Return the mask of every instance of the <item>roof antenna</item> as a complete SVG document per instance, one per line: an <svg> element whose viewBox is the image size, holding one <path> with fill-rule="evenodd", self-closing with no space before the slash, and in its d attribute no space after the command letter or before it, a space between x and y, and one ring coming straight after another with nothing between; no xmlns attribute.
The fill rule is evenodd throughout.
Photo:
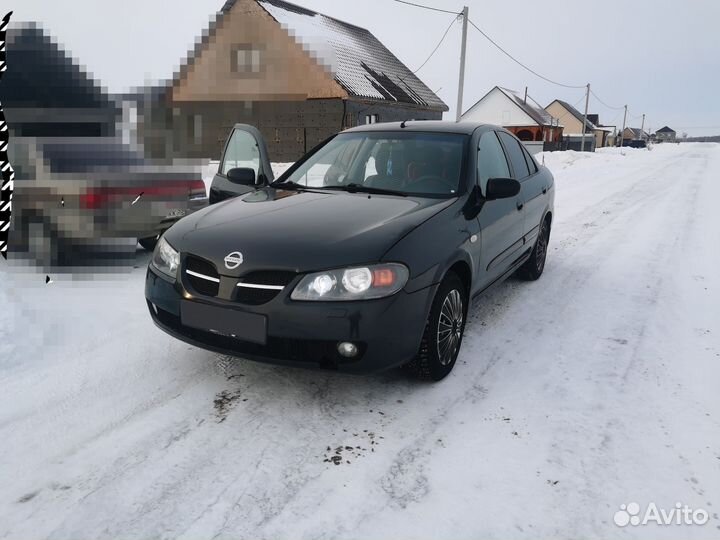
<svg viewBox="0 0 720 540"><path fill-rule="evenodd" d="M400 128L404 129L406 127L405 125L407 121L408 120L403 120L400 125Z"/></svg>

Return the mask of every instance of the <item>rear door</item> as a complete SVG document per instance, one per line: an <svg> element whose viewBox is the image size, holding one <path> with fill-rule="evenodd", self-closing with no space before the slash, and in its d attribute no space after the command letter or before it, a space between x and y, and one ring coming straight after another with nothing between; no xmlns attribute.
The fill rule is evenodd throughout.
<svg viewBox="0 0 720 540"><path fill-rule="evenodd" d="M517 208L518 202L516 197L486 201L478 217L482 238L481 246L480 267L485 273L484 284L488 284L503 273L521 254L523 243L522 217ZM477 183L484 196L487 192L487 183L489 178L509 178L512 174L506 154L495 131L488 131L482 135L479 142L478 158Z"/></svg>
<svg viewBox="0 0 720 540"><path fill-rule="evenodd" d="M274 178L265 141L259 130L252 126L244 124L236 124L233 129L226 143L218 170L214 177L210 188L209 199L210 205L223 200L253 191L255 187L236 184L230 181L227 176L227 172L234 168L250 168L254 170L256 178L257 186L272 182Z"/></svg>
<svg viewBox="0 0 720 540"><path fill-rule="evenodd" d="M523 216L523 232L526 247L532 247L538 232L541 218L545 208L547 199L546 195L548 186L536 163L519 140L508 132L500 132L500 137L510 158L514 176L521 184L521 190L518 196L518 208L521 208Z"/></svg>
<svg viewBox="0 0 720 540"><path fill-rule="evenodd" d="M547 207L547 202L548 178L543 174L535 161L524 146L521 145L529 170L529 176L524 179L521 183L521 190L520 194L524 202L524 232L526 245L533 246L538 233L541 222Z"/></svg>

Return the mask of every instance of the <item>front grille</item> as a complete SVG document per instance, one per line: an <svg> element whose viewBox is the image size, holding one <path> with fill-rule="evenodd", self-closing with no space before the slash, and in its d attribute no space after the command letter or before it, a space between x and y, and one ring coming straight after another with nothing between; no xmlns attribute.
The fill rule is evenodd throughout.
<svg viewBox="0 0 720 540"><path fill-rule="evenodd" d="M295 277L296 273L288 271L267 270L269 271L255 271L242 276L238 282L234 300L240 303L251 305L260 305L268 302L277 296Z"/></svg>
<svg viewBox="0 0 720 540"><path fill-rule="evenodd" d="M220 277L214 265L206 260L191 256L185 257L185 273L187 281L195 292L199 294L214 297L218 295Z"/></svg>

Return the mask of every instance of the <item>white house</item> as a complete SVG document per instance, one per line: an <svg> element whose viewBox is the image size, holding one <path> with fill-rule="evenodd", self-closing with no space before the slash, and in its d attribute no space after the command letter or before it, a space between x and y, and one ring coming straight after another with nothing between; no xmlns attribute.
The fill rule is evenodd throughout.
<svg viewBox="0 0 720 540"><path fill-rule="evenodd" d="M461 121L469 121L499 125L511 131L533 151L543 151L543 143L559 142L562 137L563 127L531 97L506 88L496 86L462 115ZM526 144L532 142L536 144Z"/></svg>

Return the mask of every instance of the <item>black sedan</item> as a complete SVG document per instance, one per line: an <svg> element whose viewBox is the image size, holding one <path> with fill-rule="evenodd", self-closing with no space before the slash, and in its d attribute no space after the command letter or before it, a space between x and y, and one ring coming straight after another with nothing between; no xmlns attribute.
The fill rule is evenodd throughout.
<svg viewBox="0 0 720 540"><path fill-rule="evenodd" d="M152 320L163 330L181 340L212 351L262 361L367 373L407 364L420 377L439 381L452 370L460 350L470 299L513 273L535 280L543 273L552 220L554 189L552 174L535 160L512 134L495 126L427 121L362 126L336 135L306 155L276 181L268 181L269 165L263 140L255 129L237 125L226 147L214 189L224 197L239 194L182 219L161 237L148 270L145 292ZM239 151L232 143L236 135L252 142L252 148Z"/></svg>

